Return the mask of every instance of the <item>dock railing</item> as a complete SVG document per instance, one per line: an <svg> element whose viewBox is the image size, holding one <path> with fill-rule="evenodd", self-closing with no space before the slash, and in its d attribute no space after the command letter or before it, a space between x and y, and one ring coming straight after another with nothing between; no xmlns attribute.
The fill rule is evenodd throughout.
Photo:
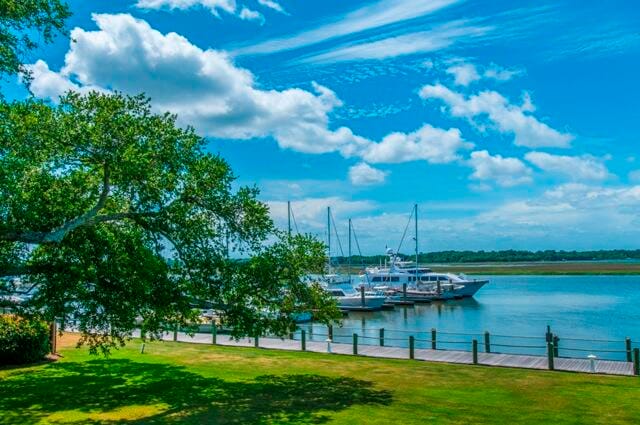
<svg viewBox="0 0 640 425"><path fill-rule="evenodd" d="M634 350L640 348L639 340L630 338L618 339L597 339L562 337L549 331L539 336L493 334L487 331L481 332L454 332L438 330L434 328L422 330L401 330L385 328L345 327L332 326L330 327L314 324L300 327L305 330L306 341L324 341L328 338L337 343L355 343L365 346L396 347L422 349L475 352L474 357L478 353L506 354L540 356L551 356L555 358L571 358L584 359L593 356L600 360L606 360L635 363ZM292 335L293 339L300 339L300 330Z"/></svg>

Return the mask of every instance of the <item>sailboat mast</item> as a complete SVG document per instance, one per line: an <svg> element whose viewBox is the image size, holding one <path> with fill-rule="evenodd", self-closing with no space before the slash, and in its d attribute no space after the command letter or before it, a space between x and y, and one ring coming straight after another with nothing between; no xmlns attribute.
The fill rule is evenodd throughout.
<svg viewBox="0 0 640 425"><path fill-rule="evenodd" d="M328 256L328 260L329 274L331 271L331 219L331 211L330 207L327 207L327 238Z"/></svg>
<svg viewBox="0 0 640 425"><path fill-rule="evenodd" d="M349 282L351 282L351 265L352 247L351 243L352 237L352 222L351 218L349 218L348 223L348 270Z"/></svg>
<svg viewBox="0 0 640 425"><path fill-rule="evenodd" d="M291 206L290 201L287 201L288 220L288 232L289 238L291 235Z"/></svg>
<svg viewBox="0 0 640 425"><path fill-rule="evenodd" d="M416 202L415 207L415 254L416 268L416 272L417 274L418 262L418 255L419 251L418 238L418 205Z"/></svg>

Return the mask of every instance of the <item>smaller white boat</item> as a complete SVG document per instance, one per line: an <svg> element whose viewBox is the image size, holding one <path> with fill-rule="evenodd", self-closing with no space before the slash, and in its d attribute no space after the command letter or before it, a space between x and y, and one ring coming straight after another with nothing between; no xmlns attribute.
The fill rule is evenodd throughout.
<svg viewBox="0 0 640 425"><path fill-rule="evenodd" d="M385 294L377 291L365 291L363 292L354 290L350 291L345 289L336 287L337 288L324 288L330 295L336 299L338 306L341 310L377 310L381 309L387 297Z"/></svg>

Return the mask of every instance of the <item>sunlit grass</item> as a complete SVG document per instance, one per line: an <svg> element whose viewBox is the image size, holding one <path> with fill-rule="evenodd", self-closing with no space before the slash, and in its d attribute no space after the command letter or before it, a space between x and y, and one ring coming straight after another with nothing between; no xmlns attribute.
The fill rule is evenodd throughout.
<svg viewBox="0 0 640 425"><path fill-rule="evenodd" d="M634 423L640 415L640 378L610 377L565 373L426 363L417 361L373 359L344 356L164 342L146 344L145 354L139 354L140 343L134 341L107 359L92 357L83 349L73 349L73 337L67 336L60 343L62 357L59 361L30 367L0 370L0 424L74 423L137 423L304 424L333 423L337 424L506 423Z"/></svg>

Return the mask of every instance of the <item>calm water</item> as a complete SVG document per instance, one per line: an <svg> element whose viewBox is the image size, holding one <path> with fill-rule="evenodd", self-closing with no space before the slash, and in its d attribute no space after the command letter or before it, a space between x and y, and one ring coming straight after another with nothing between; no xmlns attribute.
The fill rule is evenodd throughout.
<svg viewBox="0 0 640 425"><path fill-rule="evenodd" d="M524 347L493 347L493 351L544 354L544 335L548 324L560 338L561 356L584 357L593 351L600 358L623 359L624 343L625 337L631 337L635 348L640 346L640 276L489 276L490 282L471 299L428 304L373 313L350 313L344 320L342 329L334 329L334 340L350 342L353 333L359 333L361 343L378 344L378 328L385 328L388 345L406 346L409 335L414 334L419 341L417 347L429 347L430 329L436 328L442 341L452 341L439 345L443 348L470 349L470 341L475 338L482 342L482 332L489 331L492 335L492 344L519 345ZM326 328L310 324L307 330L315 335L314 339L325 339ZM532 338L509 338L497 335L528 337ZM586 351L570 351L570 347Z"/></svg>

